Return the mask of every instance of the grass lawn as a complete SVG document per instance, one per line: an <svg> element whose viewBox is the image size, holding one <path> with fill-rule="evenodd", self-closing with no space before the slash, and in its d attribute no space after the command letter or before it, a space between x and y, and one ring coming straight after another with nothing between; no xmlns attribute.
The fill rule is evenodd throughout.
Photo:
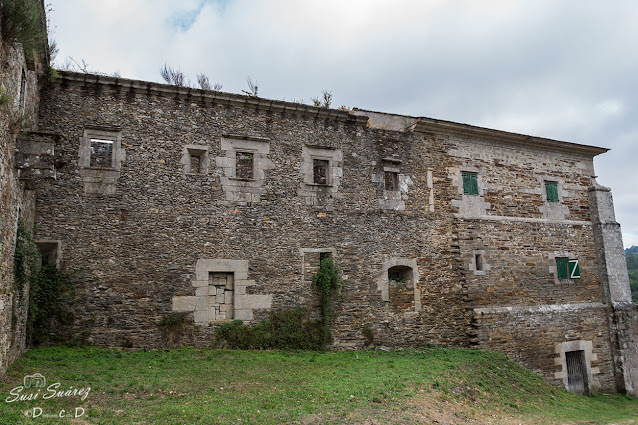
<svg viewBox="0 0 638 425"><path fill-rule="evenodd" d="M638 400L618 395L577 396L546 384L542 379L498 354L476 350L428 348L397 351L317 352L244 351L183 348L175 350L127 352L94 348L74 348L50 347L31 350L11 367L0 383L0 424L303 424L383 424L446 423L545 424L555 423L622 424L638 423ZM24 377L36 373L45 376L46 387L15 388L23 384ZM56 394L47 388L59 383ZM32 400L19 400L30 395Z"/></svg>

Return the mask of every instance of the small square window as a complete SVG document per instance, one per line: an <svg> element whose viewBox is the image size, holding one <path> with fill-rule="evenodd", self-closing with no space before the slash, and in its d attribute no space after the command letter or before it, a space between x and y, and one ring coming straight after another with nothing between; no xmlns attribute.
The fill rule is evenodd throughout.
<svg viewBox="0 0 638 425"><path fill-rule="evenodd" d="M384 187L386 191L398 191L399 189L399 185L398 172L388 171L384 171Z"/></svg>
<svg viewBox="0 0 638 425"><path fill-rule="evenodd" d="M249 180L254 178L253 165L253 153L247 152L236 152L236 177L240 179L245 179Z"/></svg>
<svg viewBox="0 0 638 425"><path fill-rule="evenodd" d="M201 153L200 155L196 154L191 154L190 157L190 169L192 173L198 174L202 174L202 162Z"/></svg>
<svg viewBox="0 0 638 425"><path fill-rule="evenodd" d="M479 195L478 188L478 177L477 173L467 172L462 172L463 184L463 193L467 195Z"/></svg>
<svg viewBox="0 0 638 425"><path fill-rule="evenodd" d="M579 259L570 259L566 257L557 257L556 259L557 275L558 279L576 279L582 277L580 276Z"/></svg>
<svg viewBox="0 0 638 425"><path fill-rule="evenodd" d="M96 139L92 138L90 141L90 167L113 168L113 141L104 139Z"/></svg>
<svg viewBox="0 0 638 425"><path fill-rule="evenodd" d="M547 200L549 202L559 202L558 191L558 183L553 181L545 181L545 185Z"/></svg>
<svg viewBox="0 0 638 425"><path fill-rule="evenodd" d="M313 159L313 182L316 184L329 184L328 179L329 161L322 159Z"/></svg>

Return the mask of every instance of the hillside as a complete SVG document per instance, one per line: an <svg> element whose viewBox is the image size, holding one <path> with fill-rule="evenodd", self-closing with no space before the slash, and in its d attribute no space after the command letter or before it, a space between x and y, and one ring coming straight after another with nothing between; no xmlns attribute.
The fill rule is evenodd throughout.
<svg viewBox="0 0 638 425"><path fill-rule="evenodd" d="M93 348L55 348L33 349L13 365L0 383L0 393L5 402L0 410L0 424L61 424L59 414L75 424L295 424L311 425L348 423L356 425L391 424L552 424L557 423L632 424L638 414L638 401L619 395L580 396L549 385L537 375L496 353L470 349L425 348L395 351L299 352L192 349L126 352ZM47 390L33 386L21 392L15 390L25 382L34 383L37 379L46 380ZM32 400L19 400L18 394L38 393ZM56 385L58 391L52 399L48 389ZM26 417L24 412L38 415L38 420Z"/></svg>

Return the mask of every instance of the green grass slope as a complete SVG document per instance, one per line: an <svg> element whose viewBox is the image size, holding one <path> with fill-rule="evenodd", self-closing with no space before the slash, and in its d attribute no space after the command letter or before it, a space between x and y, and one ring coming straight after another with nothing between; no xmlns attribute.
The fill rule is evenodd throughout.
<svg viewBox="0 0 638 425"><path fill-rule="evenodd" d="M0 424L267 424L335 424L498 423L503 424L536 423L631 423L638 418L638 401L619 395L578 396L548 385L542 379L499 354L477 350L428 348L396 351L316 352L242 351L183 348L176 350L126 352L93 348L72 348L51 347L31 350L11 367L0 383ZM46 387L35 387L35 372L45 377ZM32 386L18 391L26 376Z"/></svg>

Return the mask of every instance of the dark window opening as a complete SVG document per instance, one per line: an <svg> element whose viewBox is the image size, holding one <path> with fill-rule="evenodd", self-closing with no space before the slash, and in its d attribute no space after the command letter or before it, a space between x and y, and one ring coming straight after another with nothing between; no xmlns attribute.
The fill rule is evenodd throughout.
<svg viewBox="0 0 638 425"><path fill-rule="evenodd" d="M332 259L332 253L330 252L321 252L319 257L320 263L325 259Z"/></svg>
<svg viewBox="0 0 638 425"><path fill-rule="evenodd" d="M413 309L415 301L414 285L413 278L414 274L412 268L405 266L396 266L388 269L388 285L390 308L394 311L400 312Z"/></svg>
<svg viewBox="0 0 638 425"><path fill-rule="evenodd" d="M194 154L190 154L190 169L191 173L202 174L202 165L202 160L201 155Z"/></svg>
<svg viewBox="0 0 638 425"><path fill-rule="evenodd" d="M57 266L59 258L60 251L60 247L59 243L55 242L46 242L36 241L35 243L38 249L40 256L40 265L50 265Z"/></svg>
<svg viewBox="0 0 638 425"><path fill-rule="evenodd" d="M253 171L253 153L247 152L236 152L236 177L242 179L253 179L254 174Z"/></svg>
<svg viewBox="0 0 638 425"><path fill-rule="evenodd" d="M96 139L90 139L90 147L91 151L90 156L90 167L100 167L111 168L113 165L113 140Z"/></svg>
<svg viewBox="0 0 638 425"><path fill-rule="evenodd" d="M549 202L559 202L558 191L558 182L547 181L546 180L545 185L547 200Z"/></svg>
<svg viewBox="0 0 638 425"><path fill-rule="evenodd" d="M568 390L578 394L588 394L588 381L586 363L584 350L578 350L574 351L565 352L565 357L567 369L568 385Z"/></svg>
<svg viewBox="0 0 638 425"><path fill-rule="evenodd" d="M19 97L19 106L21 110L25 110L24 109L26 105L26 78L24 70L23 70L21 74L21 81Z"/></svg>
<svg viewBox="0 0 638 425"><path fill-rule="evenodd" d="M316 184L328 184L328 179L329 161L321 159L313 159L313 182Z"/></svg>
<svg viewBox="0 0 638 425"><path fill-rule="evenodd" d="M463 193L467 195L478 195L478 177L477 173L464 172L462 173L463 183Z"/></svg>
<svg viewBox="0 0 638 425"><path fill-rule="evenodd" d="M399 189L399 181L398 174L397 172L389 171L385 171L384 174L384 187L386 191L398 191Z"/></svg>
<svg viewBox="0 0 638 425"><path fill-rule="evenodd" d="M479 253L475 253L475 270L478 271L482 271L484 270L483 265L483 255Z"/></svg>

